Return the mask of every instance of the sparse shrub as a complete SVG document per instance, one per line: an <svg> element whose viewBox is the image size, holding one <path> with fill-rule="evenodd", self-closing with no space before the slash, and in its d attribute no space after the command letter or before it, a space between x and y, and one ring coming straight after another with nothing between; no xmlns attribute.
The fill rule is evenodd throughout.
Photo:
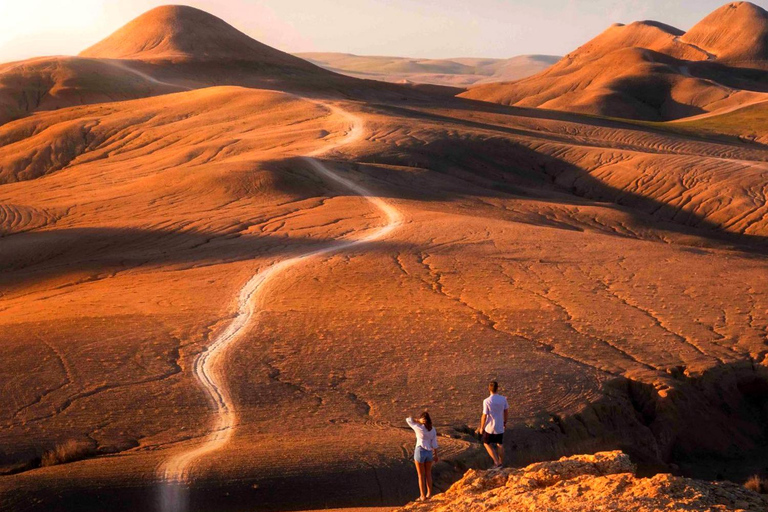
<svg viewBox="0 0 768 512"><path fill-rule="evenodd" d="M768 494L768 478L762 478L758 475L753 475L748 479L744 485L744 487L755 492L763 494Z"/></svg>
<svg viewBox="0 0 768 512"><path fill-rule="evenodd" d="M87 442L74 440L71 439L56 445L54 449L47 451L42 455L41 462L41 467L50 466L80 460L95 454L96 452L92 444Z"/></svg>

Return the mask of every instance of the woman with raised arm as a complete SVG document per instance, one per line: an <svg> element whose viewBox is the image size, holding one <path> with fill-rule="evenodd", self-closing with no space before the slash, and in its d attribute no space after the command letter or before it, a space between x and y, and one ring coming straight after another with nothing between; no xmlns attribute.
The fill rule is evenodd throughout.
<svg viewBox="0 0 768 512"><path fill-rule="evenodd" d="M437 451L438 445L436 432L433 427L431 418L428 412L424 411L416 421L412 417L408 417L406 421L416 434L416 445L414 453L414 460L418 475L420 494L418 501L424 501L432 497L432 476L431 471L433 463L438 462L438 456Z"/></svg>

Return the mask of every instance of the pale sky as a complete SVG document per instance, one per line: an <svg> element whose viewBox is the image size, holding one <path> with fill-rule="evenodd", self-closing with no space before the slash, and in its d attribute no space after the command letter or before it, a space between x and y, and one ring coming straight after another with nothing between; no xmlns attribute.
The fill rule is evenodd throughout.
<svg viewBox="0 0 768 512"><path fill-rule="evenodd" d="M435 58L460 57L507 57L531 53L564 55L615 23L650 19L664 22L686 30L711 11L727 2L723 0L349 0L190 0L185 3L215 14L242 31L266 44L288 52L313 51L347 52L363 55L388 55ZM73 55L103 38L133 18L153 7L169 3L155 0L0 0L0 63L45 55ZM752 0L756 4L768 10L768 0Z"/></svg>

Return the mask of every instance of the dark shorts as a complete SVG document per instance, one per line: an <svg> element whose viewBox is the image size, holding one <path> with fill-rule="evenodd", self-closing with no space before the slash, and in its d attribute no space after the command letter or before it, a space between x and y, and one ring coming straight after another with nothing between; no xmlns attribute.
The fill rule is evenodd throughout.
<svg viewBox="0 0 768 512"><path fill-rule="evenodd" d="M499 434L493 434L484 432L482 438L482 442L485 444L499 444L497 445L503 444L503 433Z"/></svg>

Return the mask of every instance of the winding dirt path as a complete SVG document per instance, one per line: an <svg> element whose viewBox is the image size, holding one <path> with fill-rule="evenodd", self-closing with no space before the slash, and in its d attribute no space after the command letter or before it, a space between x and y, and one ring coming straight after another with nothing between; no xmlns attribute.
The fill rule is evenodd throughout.
<svg viewBox="0 0 768 512"><path fill-rule="evenodd" d="M353 192L363 197L379 209L387 218L386 224L357 239L336 241L318 249L274 263L255 274L240 290L236 315L229 324L196 359L194 365L194 374L214 404L216 422L211 432L200 445L170 457L158 468L158 476L161 483L161 509L168 512L182 512L188 508L185 486L190 480L190 472L195 462L227 444L232 436L237 420L237 412L231 399L226 383L226 368L222 366L226 351L253 325L257 311L256 300L263 292L265 283L279 276L285 270L300 264L314 257L346 249L385 237L401 224L402 216L399 210L378 197L364 187L337 174L320 161L314 158L361 139L364 134L364 124L361 118L336 106L319 102L315 102L347 120L350 128L342 139L311 153L303 158L317 173L339 183Z"/></svg>

